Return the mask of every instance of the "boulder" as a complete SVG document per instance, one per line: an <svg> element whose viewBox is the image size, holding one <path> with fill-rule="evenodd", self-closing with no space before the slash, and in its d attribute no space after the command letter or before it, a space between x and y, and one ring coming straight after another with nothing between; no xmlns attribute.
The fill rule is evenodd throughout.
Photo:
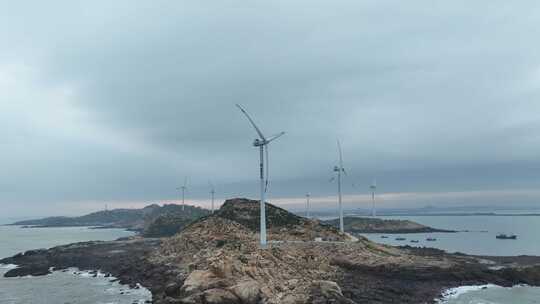
<svg viewBox="0 0 540 304"><path fill-rule="evenodd" d="M229 290L233 293L240 299L242 304L254 304L258 303L261 297L261 291L259 283L253 280L241 282L229 288Z"/></svg>
<svg viewBox="0 0 540 304"><path fill-rule="evenodd" d="M218 288L213 289L205 290L202 296L203 300L203 303L210 304L236 304L241 303L239 298L229 290L222 289Z"/></svg>
<svg viewBox="0 0 540 304"><path fill-rule="evenodd" d="M286 294L280 301L281 304L303 304L307 303L302 295L298 294L294 294L290 293L291 294Z"/></svg>
<svg viewBox="0 0 540 304"><path fill-rule="evenodd" d="M178 283L174 282L167 284L165 288L165 294L172 297L177 296L181 287Z"/></svg>
<svg viewBox="0 0 540 304"><path fill-rule="evenodd" d="M332 281L326 281L323 280L319 281L314 281L311 288L311 294L308 303L317 304L325 304L329 303L340 304L354 304L355 302L343 296L341 289L338 284Z"/></svg>
<svg viewBox="0 0 540 304"><path fill-rule="evenodd" d="M331 297L338 295L343 296L341 289L337 283L332 281L318 280L320 281L314 281L313 283L313 287L319 289L320 293L324 296Z"/></svg>
<svg viewBox="0 0 540 304"><path fill-rule="evenodd" d="M227 286L227 282L223 279L218 278L213 272L205 270L194 270L187 278L184 282L183 286L181 287L180 292L183 295L189 295L201 291L214 288L225 287Z"/></svg>

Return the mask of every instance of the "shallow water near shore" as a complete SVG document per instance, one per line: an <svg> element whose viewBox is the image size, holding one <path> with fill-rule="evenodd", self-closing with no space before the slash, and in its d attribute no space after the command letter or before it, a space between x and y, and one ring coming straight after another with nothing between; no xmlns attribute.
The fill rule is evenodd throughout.
<svg viewBox="0 0 540 304"><path fill-rule="evenodd" d="M149 291L143 288L133 289L112 281L113 278L107 278L102 274L95 277L87 272L81 272L74 269L63 272L59 271L47 276L14 278L3 278L4 273L13 265L0 265L0 304L56 304L60 303L79 304L122 304L143 303L147 300L151 300L151 295ZM45 228L21 228L17 226L0 226L0 258L7 257L26 250L42 248L48 248L69 243L94 240L110 240L133 235L133 233L120 229L89 229L85 227Z"/></svg>
<svg viewBox="0 0 540 304"><path fill-rule="evenodd" d="M540 303L540 287L518 286L508 288L492 285L487 285L485 286L464 286L450 290L444 298L438 301L439 304L504 304L513 303L517 304L536 303Z"/></svg>

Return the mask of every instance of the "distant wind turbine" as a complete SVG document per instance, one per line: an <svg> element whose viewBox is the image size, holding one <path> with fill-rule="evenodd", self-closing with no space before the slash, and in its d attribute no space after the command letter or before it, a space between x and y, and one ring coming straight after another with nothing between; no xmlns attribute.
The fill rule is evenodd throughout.
<svg viewBox="0 0 540 304"><path fill-rule="evenodd" d="M336 172L337 176L338 195L339 213L339 222L340 232L344 232L343 208L342 203L342 194L341 185L342 173L346 175L346 172L343 166L342 151L340 143L338 139L337 143L339 155L339 166L334 166L334 170L332 171ZM333 178L332 177L331 181L335 179Z"/></svg>
<svg viewBox="0 0 540 304"><path fill-rule="evenodd" d="M210 191L211 197L211 212L214 213L214 204L215 190L214 185L210 182L209 181L209 185L211 189Z"/></svg>
<svg viewBox="0 0 540 304"><path fill-rule="evenodd" d="M177 188L177 190L181 190L182 192L182 211L186 210L185 209L185 193L187 189L187 177L185 177L183 186Z"/></svg>
<svg viewBox="0 0 540 304"><path fill-rule="evenodd" d="M310 193L307 193L306 196L306 218L310 218L310 195L311 197Z"/></svg>
<svg viewBox="0 0 540 304"><path fill-rule="evenodd" d="M374 217L376 216L375 199L375 194L377 186L376 184L376 180L374 180L372 184L373 185L370 185L372 200L372 217Z"/></svg>
<svg viewBox="0 0 540 304"><path fill-rule="evenodd" d="M252 126L253 126L259 137L260 138L255 139L252 146L259 147L260 153L260 244L261 248L266 248L267 241L266 238L266 226L265 203L265 195L268 189L269 166L268 153L268 144L274 140L285 134L285 132L281 132L267 139L256 125L247 112L238 104L236 105L249 121ZM264 172L265 162L266 158L266 179Z"/></svg>

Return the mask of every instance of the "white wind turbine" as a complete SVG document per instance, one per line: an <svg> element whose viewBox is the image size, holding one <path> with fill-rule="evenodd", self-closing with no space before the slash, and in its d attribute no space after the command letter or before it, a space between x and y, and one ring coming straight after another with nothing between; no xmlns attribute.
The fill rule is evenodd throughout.
<svg viewBox="0 0 540 304"><path fill-rule="evenodd" d="M209 181L209 185L211 189L210 191L211 197L211 212L214 213L214 204L215 190L214 185L210 182Z"/></svg>
<svg viewBox="0 0 540 304"><path fill-rule="evenodd" d="M341 181L342 177L342 173L346 175L346 172L343 166L342 153L341 145L338 139L337 143L339 154L339 166L334 166L334 167L333 171L336 172L337 176L338 193L339 215L339 222L340 232L344 232L343 210L342 201ZM332 181L335 179L334 177L330 180Z"/></svg>
<svg viewBox="0 0 540 304"><path fill-rule="evenodd" d="M372 202L372 217L374 217L376 216L375 199L375 192L377 187L376 180L376 178L370 186Z"/></svg>
<svg viewBox="0 0 540 304"><path fill-rule="evenodd" d="M181 190L182 192L182 211L186 210L185 209L185 193L187 189L187 177L185 177L183 186L177 188L177 190Z"/></svg>
<svg viewBox="0 0 540 304"><path fill-rule="evenodd" d="M265 248L267 243L266 236L266 226L265 203L265 195L268 189L268 169L269 165L268 156L268 144L272 141L285 134L285 132L281 132L267 139L256 125L247 112L238 104L235 105L239 108L249 121L256 131L259 137L252 142L255 147L259 147L260 153L260 244L261 248ZM265 162L266 158L266 179L264 172Z"/></svg>
<svg viewBox="0 0 540 304"><path fill-rule="evenodd" d="M310 195L311 197L310 193L307 193L306 196L306 218L309 218L310 216Z"/></svg>

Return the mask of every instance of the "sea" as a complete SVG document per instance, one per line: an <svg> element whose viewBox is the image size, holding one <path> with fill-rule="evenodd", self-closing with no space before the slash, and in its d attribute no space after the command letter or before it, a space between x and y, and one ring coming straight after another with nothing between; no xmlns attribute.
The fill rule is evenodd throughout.
<svg viewBox="0 0 540 304"><path fill-rule="evenodd" d="M141 304L152 299L151 292L144 288L133 289L114 281L114 278L100 274L96 277L87 273L74 268L64 272L58 271L46 276L14 278L4 278L4 273L16 266L0 264L0 304L135 304ZM16 226L0 226L0 257L7 257L30 249L47 248L69 243L96 240L110 240L133 235L133 233L120 229L91 229L87 227L47 228L23 228Z"/></svg>
<svg viewBox="0 0 540 304"><path fill-rule="evenodd" d="M512 256L519 255L540 255L540 216L531 216L520 214L506 216L472 215L463 216L449 215L393 216L385 216L380 218L410 220L435 228L459 231L455 233L430 233L410 234L363 234L368 238L376 242L394 245L407 245L419 247L432 247L442 249L448 252L458 252L477 255ZM540 303L540 288L527 286L517 286L510 288L505 288L493 285L483 286L464 286L446 291L444 296L438 299L438 303L453 304L525 304ZM517 235L517 240L507 240L495 239L498 233L513 234ZM428 237L435 238L437 241L426 241ZM400 241L395 239L402 236L406 240ZM411 243L411 240L417 240L419 243ZM384 235L388 238L380 238Z"/></svg>

